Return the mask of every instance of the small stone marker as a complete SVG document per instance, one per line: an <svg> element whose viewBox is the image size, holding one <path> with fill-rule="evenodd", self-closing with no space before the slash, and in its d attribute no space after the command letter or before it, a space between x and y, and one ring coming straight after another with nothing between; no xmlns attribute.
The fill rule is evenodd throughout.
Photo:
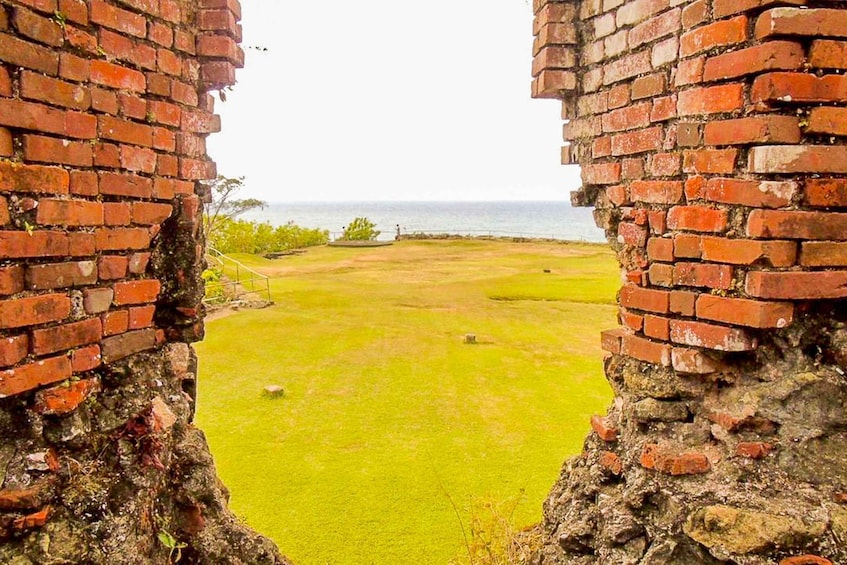
<svg viewBox="0 0 847 565"><path fill-rule="evenodd" d="M263 390L263 394L272 398L280 397L284 396L284 390L282 386L276 385L266 385Z"/></svg>
<svg viewBox="0 0 847 565"><path fill-rule="evenodd" d="M475 344L477 343L475 334L466 334L464 338L464 343L467 344Z"/></svg>

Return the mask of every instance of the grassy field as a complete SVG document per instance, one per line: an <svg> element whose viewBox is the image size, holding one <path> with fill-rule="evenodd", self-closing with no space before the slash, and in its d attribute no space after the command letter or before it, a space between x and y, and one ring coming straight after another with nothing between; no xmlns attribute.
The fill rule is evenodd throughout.
<svg viewBox="0 0 847 565"><path fill-rule="evenodd" d="M275 307L245 311L208 322L206 341L197 346L201 360L198 423L207 433L222 478L232 491L232 508L252 526L271 537L297 565L444 564L463 553L470 507L480 500L520 499L513 514L518 527L539 521L541 504L567 456L579 453L591 413L604 412L612 394L602 375L599 331L615 325L614 296L620 282L614 257L604 245L473 241L404 241L388 247L366 249L316 248L303 255L271 260L242 255L237 258L271 277ZM274 400L260 394L269 383L284 386L285 396ZM468 332L477 335L476 346L462 342Z"/></svg>

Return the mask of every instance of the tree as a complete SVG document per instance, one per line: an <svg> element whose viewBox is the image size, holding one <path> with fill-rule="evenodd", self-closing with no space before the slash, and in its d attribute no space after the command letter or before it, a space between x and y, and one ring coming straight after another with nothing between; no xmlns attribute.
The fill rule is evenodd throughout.
<svg viewBox="0 0 847 565"><path fill-rule="evenodd" d="M262 208L268 204L264 201L252 198L246 199L235 199L236 194L244 187L244 177L230 178L218 175L216 179L208 183L211 199L207 212L204 216L204 229L208 241L216 229L226 222L233 219L243 213L256 208Z"/></svg>
<svg viewBox="0 0 847 565"><path fill-rule="evenodd" d="M347 241L363 241L374 240L382 233L374 228L377 226L366 217L357 217L347 226L344 229L340 239Z"/></svg>

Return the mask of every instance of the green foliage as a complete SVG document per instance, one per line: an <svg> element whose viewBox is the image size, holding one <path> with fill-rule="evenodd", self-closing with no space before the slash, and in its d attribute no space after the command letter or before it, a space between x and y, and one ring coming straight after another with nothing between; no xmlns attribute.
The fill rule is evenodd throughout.
<svg viewBox="0 0 847 565"><path fill-rule="evenodd" d="M346 241L367 241L374 240L382 233L374 228L377 226L366 217L356 217L349 225L345 227L340 239Z"/></svg>
<svg viewBox="0 0 847 565"><path fill-rule="evenodd" d="M187 547L187 543L180 542L165 530L161 530L158 534L158 539L164 547L170 550L169 557L169 561L174 564L179 562L182 556L181 551L183 548Z"/></svg>
<svg viewBox="0 0 847 565"><path fill-rule="evenodd" d="M291 222L284 225L275 227L268 223L249 222L244 220L227 219L221 221L209 237L208 244L212 247L226 254L238 253L263 254L323 245L329 241L329 231L325 230L300 227Z"/></svg>
<svg viewBox="0 0 847 565"><path fill-rule="evenodd" d="M236 199L236 195L244 186L244 177L230 178L218 175L216 179L207 184L211 195L211 201L204 216L204 229L207 239L213 239L217 230L225 223L234 219L241 214L252 209L264 207L267 203L261 200L251 198L247 199Z"/></svg>
<svg viewBox="0 0 847 565"><path fill-rule="evenodd" d="M468 241L400 241L391 246L356 250L326 246L279 261L241 254L234 258L270 277L275 307L246 311L208 322L205 341L199 344L201 403L196 419L207 435L223 481L233 490L232 507L253 526L276 541L297 565L385 563L439 565L468 555L467 546L497 555L494 543L541 519L542 502L559 473L563 459L580 452L592 414L605 413L612 394L603 375L599 331L615 326L614 294L620 282L615 255L604 246ZM507 500L522 489L527 493L508 508L491 507L512 521L502 536L485 524L484 512L475 510L475 499ZM285 387L285 402L272 401L261 393L268 383ZM478 345L470 347L462 342L466 333L476 334ZM445 492L455 501L458 519Z"/></svg>

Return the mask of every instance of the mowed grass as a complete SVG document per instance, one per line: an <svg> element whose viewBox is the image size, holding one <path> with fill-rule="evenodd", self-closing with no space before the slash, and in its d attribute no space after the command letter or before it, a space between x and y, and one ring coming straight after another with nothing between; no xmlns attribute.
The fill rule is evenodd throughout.
<svg viewBox="0 0 847 565"><path fill-rule="evenodd" d="M272 260L240 255L238 259L272 277L273 308L241 312L208 322L206 341L198 345L200 367L198 423L207 433L221 477L232 491L231 508L251 526L270 536L297 565L444 564L464 552L462 525L467 529L469 508L476 501L521 498L513 517L519 527L539 521L542 503L566 457L579 453L591 413L604 413L612 396L602 372L599 331L615 326L614 296L620 281L613 254L600 245L479 241L407 241L383 248L316 248L303 255ZM283 385L286 396L275 400L262 396L263 386ZM468 332L477 335L477 345L462 343Z"/></svg>

